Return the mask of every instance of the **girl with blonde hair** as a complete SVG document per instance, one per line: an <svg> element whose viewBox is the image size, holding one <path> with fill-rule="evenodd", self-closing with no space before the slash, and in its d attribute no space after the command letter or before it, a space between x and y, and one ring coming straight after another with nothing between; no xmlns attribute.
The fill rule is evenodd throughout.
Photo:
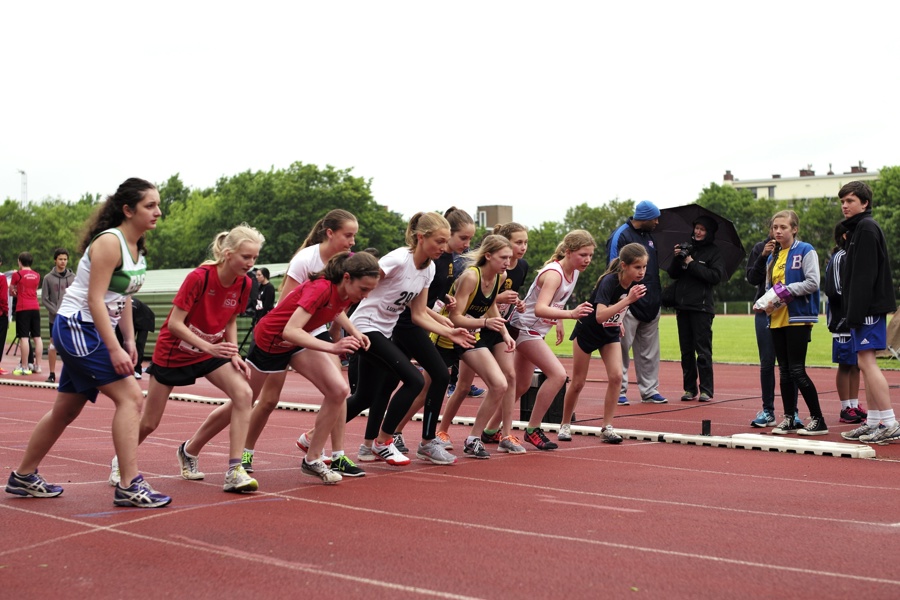
<svg viewBox="0 0 900 600"><path fill-rule="evenodd" d="M241 455L249 424L252 396L248 382L250 371L238 352L237 328L236 319L246 305L252 288L249 272L257 260L264 238L257 230L244 223L228 231L219 232L210 247L211 258L187 275L173 301L173 306L160 331L148 372L150 379L140 430L140 442L159 426L169 395L174 387L192 385L199 377L204 377L227 395L228 401L213 411L193 437L179 445L176 454L183 478L190 480L203 479L205 475L197 469L197 456L205 444L216 434L230 424L229 439L229 461L223 488L225 492L251 492L258 489L258 482L249 476L241 466ZM112 485L118 477L118 463L114 457L109 481Z"/></svg>

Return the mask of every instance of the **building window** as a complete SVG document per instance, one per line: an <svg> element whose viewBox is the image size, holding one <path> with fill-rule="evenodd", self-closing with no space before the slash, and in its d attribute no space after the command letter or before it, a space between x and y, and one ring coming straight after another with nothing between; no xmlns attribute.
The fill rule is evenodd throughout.
<svg viewBox="0 0 900 600"><path fill-rule="evenodd" d="M768 198L770 199L774 199L775 197L775 186L768 186Z"/></svg>
<svg viewBox="0 0 900 600"><path fill-rule="evenodd" d="M487 215L486 211L478 211L477 222L478 220L478 225L481 227L487 227Z"/></svg>

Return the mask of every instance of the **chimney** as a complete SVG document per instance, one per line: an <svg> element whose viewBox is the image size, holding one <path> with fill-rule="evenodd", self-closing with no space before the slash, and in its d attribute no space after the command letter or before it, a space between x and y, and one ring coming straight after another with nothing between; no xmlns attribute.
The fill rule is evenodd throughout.
<svg viewBox="0 0 900 600"><path fill-rule="evenodd" d="M809 165L809 167L805 169L800 169L799 173L801 178L802 177L810 177L815 175L815 172L811 169L811 165Z"/></svg>
<svg viewBox="0 0 900 600"><path fill-rule="evenodd" d="M772 179L780 179L781 177L781 175L779 174L773 174L772 177Z"/></svg>
<svg viewBox="0 0 900 600"><path fill-rule="evenodd" d="M851 169L851 174L865 173L867 172L867 168L860 165L861 166L852 166Z"/></svg>
<svg viewBox="0 0 900 600"><path fill-rule="evenodd" d="M734 181L734 177L731 172L730 170L726 170L726 172L724 176L724 181Z"/></svg>

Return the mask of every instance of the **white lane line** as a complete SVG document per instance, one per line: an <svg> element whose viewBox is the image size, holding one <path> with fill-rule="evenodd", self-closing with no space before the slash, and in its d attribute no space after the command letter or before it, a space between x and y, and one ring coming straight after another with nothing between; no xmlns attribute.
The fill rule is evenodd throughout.
<svg viewBox="0 0 900 600"><path fill-rule="evenodd" d="M588 508L614 511L632 513L641 513L646 512L641 510L617 507L613 506L595 505L595 504L571 502L558 500L549 497L547 498L542 498L538 501L553 504L573 506Z"/></svg>

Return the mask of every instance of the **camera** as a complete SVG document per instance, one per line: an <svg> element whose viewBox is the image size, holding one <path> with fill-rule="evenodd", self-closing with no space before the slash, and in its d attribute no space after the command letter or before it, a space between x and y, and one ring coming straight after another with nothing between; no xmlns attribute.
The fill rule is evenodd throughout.
<svg viewBox="0 0 900 600"><path fill-rule="evenodd" d="M693 249L693 244L689 241L678 244L679 248L675 253L675 257L683 259L688 257L691 253Z"/></svg>

